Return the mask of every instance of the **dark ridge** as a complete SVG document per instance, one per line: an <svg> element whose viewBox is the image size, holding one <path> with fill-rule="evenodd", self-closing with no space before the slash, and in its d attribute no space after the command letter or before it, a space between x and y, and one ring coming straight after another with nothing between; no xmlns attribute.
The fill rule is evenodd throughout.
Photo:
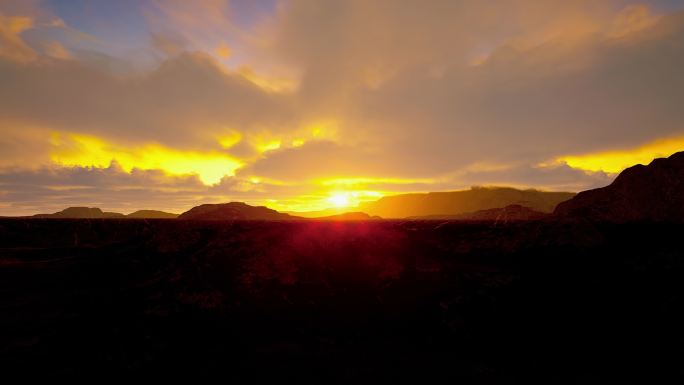
<svg viewBox="0 0 684 385"><path fill-rule="evenodd" d="M125 216L128 218L132 218L155 219L169 219L178 218L179 214L164 212L165 211L149 210L139 210L129 214Z"/></svg>
<svg viewBox="0 0 684 385"><path fill-rule="evenodd" d="M613 183L606 187L582 192L570 200L559 204L554 212L555 216L582 218L596 221L619 222L636 222L640 221L659 222L681 222L684 218L684 152L678 152L668 158L661 158L653 160L648 166L638 165L629 168L620 173Z"/></svg>
<svg viewBox="0 0 684 385"><path fill-rule="evenodd" d="M456 220L479 221L489 221L500 222L521 221L538 220L551 216L549 214L534 210L524 206L518 205L509 205L505 207L481 210L475 212L456 215L436 215L417 217L412 217L409 219L426 220Z"/></svg>
<svg viewBox="0 0 684 385"><path fill-rule="evenodd" d="M205 204L194 207L178 216L178 219L185 220L259 220L273 221L299 219L303 219L299 217L293 216L276 211L263 206L251 206L242 202L232 202L220 204Z"/></svg>

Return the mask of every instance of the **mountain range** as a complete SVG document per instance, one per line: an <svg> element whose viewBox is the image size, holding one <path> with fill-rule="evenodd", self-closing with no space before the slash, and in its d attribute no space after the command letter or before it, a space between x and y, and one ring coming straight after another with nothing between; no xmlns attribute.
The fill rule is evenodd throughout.
<svg viewBox="0 0 684 385"><path fill-rule="evenodd" d="M78 218L91 219L114 218L154 219L165 218L169 219L178 217L178 214L175 214L162 211L152 210L139 210L127 215L115 212L107 212L103 211L99 208L83 207L70 207L61 211L50 214L37 214L33 217L40 218Z"/></svg>
<svg viewBox="0 0 684 385"><path fill-rule="evenodd" d="M495 220L502 215L513 220L527 220L549 214L558 202L574 197L573 193L546 192L535 190L519 190L511 188L490 188L478 187L471 190L420 194L405 194L382 198L378 201L364 204L352 211L326 210L314 213L282 213L264 206L252 206L242 202L234 202L215 204L204 204L194 207L180 215L151 210L140 210L127 215L104 211L98 208L80 207L71 207L56 213L34 215L41 218L177 218L183 220L303 220L313 219L338 221L373 220L385 218L438 219L471 220Z"/></svg>
<svg viewBox="0 0 684 385"><path fill-rule="evenodd" d="M551 213L559 203L572 198L576 194L569 192L549 192L532 189L522 190L505 187L474 187L468 190L444 192L417 193L388 196L373 202L368 202L360 205L359 211L385 218L397 218L439 216L456 216L483 210L506 207L512 205L520 205L544 213Z"/></svg>
<svg viewBox="0 0 684 385"><path fill-rule="evenodd" d="M321 211L315 220L363 220L400 218L426 220L518 221L525 220L536 220L548 217L561 218L583 218L595 221L610 222L654 221L681 222L684 217L684 152L678 152L667 158L654 159L649 165L636 165L625 170L608 186L578 193L562 192L548 192L531 189L526 190L504 187L474 187L469 190L458 191L404 194L384 197L376 201L363 203L352 212L343 212L333 215L326 214L340 211ZM252 206L242 202L231 202L218 204L201 204L179 215L156 210L140 210L126 215L88 207L73 207L51 214L38 214L33 217L42 218L160 218L188 220L263 220L267 221L298 220L309 220L313 213L306 213L300 216L295 213L284 213L262 206Z"/></svg>

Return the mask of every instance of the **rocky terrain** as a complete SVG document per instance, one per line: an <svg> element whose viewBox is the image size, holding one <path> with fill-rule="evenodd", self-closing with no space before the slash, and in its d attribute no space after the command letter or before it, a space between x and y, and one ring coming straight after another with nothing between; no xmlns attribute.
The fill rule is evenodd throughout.
<svg viewBox="0 0 684 385"><path fill-rule="evenodd" d="M420 383L511 384L605 384L682 383L683 338L681 309L684 304L684 247L679 239L684 228L676 224L601 224L582 221L545 220L499 224L447 221L215 221L144 219L65 219L13 218L0 220L0 369L6 378L89 381L95 378L134 380L247 383L372 384Z"/></svg>
<svg viewBox="0 0 684 385"><path fill-rule="evenodd" d="M625 170L607 187L582 192L570 200L559 204L555 210L554 215L564 217L574 217L606 222L636 222L640 221L659 222L684 222L684 152L679 152L667 158L654 159L648 166L636 165Z"/></svg>

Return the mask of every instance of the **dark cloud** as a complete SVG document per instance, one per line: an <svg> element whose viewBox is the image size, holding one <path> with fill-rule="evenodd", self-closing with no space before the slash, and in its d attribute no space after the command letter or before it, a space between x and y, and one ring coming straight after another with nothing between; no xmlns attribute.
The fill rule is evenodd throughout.
<svg viewBox="0 0 684 385"><path fill-rule="evenodd" d="M290 120L282 98L265 92L240 76L225 73L211 57L198 53L186 53L165 62L157 69L149 74L124 78L82 64L76 61L47 59L27 64L5 61L0 61L0 119L24 121L62 131L86 133L134 143L157 142L171 146L205 148L209 145L217 146L216 136L229 128L248 131L256 126L279 127Z"/></svg>

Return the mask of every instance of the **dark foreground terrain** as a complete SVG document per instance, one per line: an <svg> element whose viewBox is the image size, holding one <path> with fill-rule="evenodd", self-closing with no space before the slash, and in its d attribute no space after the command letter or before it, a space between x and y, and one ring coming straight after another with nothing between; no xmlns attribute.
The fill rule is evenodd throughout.
<svg viewBox="0 0 684 385"><path fill-rule="evenodd" d="M619 225L542 221L504 224L420 221L318 222L211 222L164 220L131 220L5 219L0 221L0 372L4 378L63 377L94 381L125 379L274 384L301 383L325 384L430 383L458 384L680 384L684 382L684 225L632 224Z"/></svg>

